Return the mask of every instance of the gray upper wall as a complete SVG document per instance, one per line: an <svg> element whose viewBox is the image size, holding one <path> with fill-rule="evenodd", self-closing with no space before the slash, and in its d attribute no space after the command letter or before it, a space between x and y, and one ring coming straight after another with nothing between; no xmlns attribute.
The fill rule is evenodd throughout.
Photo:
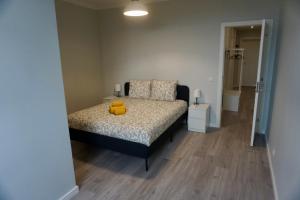
<svg viewBox="0 0 300 200"><path fill-rule="evenodd" d="M277 192L279 200L300 200L300 155L299 157L300 147L299 143L300 139L299 129L300 130L299 121L300 123L300 86L299 82L300 66L300 60L299 56L300 48L300 25L299 21L300 17L300 1L296 0L287 0L284 4L282 19L282 24L280 28L280 37L278 57L278 65L272 117L270 132L268 141L271 154L271 158L274 174L275 181L277 186L275 189Z"/></svg>
<svg viewBox="0 0 300 200"><path fill-rule="evenodd" d="M256 0L252 1L242 0L185 0L173 0L159 3L149 4L150 15L142 18L129 18L122 15L122 9L112 9L97 11L69 4L61 0L57 0L57 13L64 81L68 112L73 112L99 103L104 95L112 95L114 84L123 83L132 79L177 79L182 84L188 85L192 91L197 88L202 89L202 102L211 103L211 125L216 127L217 90L219 71L218 67L219 61L220 27L222 22L265 19L273 19L277 28L280 6L279 0Z"/></svg>
<svg viewBox="0 0 300 200"><path fill-rule="evenodd" d="M114 9L99 11L99 24L101 28L101 66L105 72L104 83L104 95L111 95L114 83L123 83L131 79L174 79L179 80L180 84L188 85L192 91L197 88L201 89L203 93L203 97L202 101L210 103L212 107L211 112L211 124L216 126L217 89L219 72L218 68L219 60L220 28L222 22L265 19L273 19L276 27L279 18L280 6L279 0L201 0L173 0L149 5L150 15L142 18L129 18L122 15L122 9Z"/></svg>
<svg viewBox="0 0 300 200"><path fill-rule="evenodd" d="M56 3L57 19L60 45L63 76L66 100L68 113L71 113L100 103L102 96L103 81L102 80L102 69L100 65L101 61L100 42L100 27L97 16L97 11L85 8L64 2L63 0L57 0Z"/></svg>
<svg viewBox="0 0 300 200"><path fill-rule="evenodd" d="M58 43L54 4L53 0L0 0L0 108L0 200L57 200L76 186L68 131L67 120Z"/></svg>

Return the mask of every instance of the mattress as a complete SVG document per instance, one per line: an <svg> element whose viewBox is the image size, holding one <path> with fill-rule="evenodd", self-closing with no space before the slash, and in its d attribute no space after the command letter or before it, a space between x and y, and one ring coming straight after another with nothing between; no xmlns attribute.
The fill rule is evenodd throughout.
<svg viewBox="0 0 300 200"><path fill-rule="evenodd" d="M187 103L182 100L177 100L173 102L130 98L128 97L119 98L125 103L127 110L126 114L118 116L108 113L109 106L109 102L92 107L73 113L68 116L69 127L75 129L87 132L94 133L116 138L139 143L149 146L183 114L187 111Z"/></svg>

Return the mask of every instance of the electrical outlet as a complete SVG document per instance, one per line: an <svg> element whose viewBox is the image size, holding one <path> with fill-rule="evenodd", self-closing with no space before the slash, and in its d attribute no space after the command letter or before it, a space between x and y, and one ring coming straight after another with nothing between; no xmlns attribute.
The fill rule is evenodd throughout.
<svg viewBox="0 0 300 200"><path fill-rule="evenodd" d="M272 157L275 157L276 154L276 150L274 148L272 151Z"/></svg>

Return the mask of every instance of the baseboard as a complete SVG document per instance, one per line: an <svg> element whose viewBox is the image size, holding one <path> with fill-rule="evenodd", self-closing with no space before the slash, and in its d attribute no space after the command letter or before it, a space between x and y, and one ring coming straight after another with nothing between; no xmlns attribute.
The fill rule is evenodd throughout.
<svg viewBox="0 0 300 200"><path fill-rule="evenodd" d="M74 187L68 192L58 199L59 200L69 200L75 196L77 193L78 195L79 190L79 187L77 185Z"/></svg>
<svg viewBox="0 0 300 200"><path fill-rule="evenodd" d="M278 192L277 187L276 181L273 168L272 159L271 159L272 157L268 142L267 143L267 153L269 164L270 169L271 173L271 176L273 188L274 196L275 200L279 200Z"/></svg>

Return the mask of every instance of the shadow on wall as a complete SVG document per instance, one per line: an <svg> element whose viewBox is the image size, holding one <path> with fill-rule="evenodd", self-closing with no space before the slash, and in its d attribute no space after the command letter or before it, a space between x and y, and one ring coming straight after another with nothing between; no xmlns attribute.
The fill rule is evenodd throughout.
<svg viewBox="0 0 300 200"><path fill-rule="evenodd" d="M0 19L1 21L1 17L5 12L6 8L8 7L11 2L8 0L0 0ZM10 194L5 193L5 190L2 185L0 181L0 199L3 200L8 200L12 198L8 195Z"/></svg>
<svg viewBox="0 0 300 200"><path fill-rule="evenodd" d="M9 197L9 194L5 193L5 189L3 189L2 185L1 187L1 182L0 184L0 199L3 200L7 200L12 199L10 195ZM1 8L0 11L1 13ZM0 5L1 7L1 3Z"/></svg>
<svg viewBox="0 0 300 200"><path fill-rule="evenodd" d="M5 8L7 8L11 2L12 1L6 0L0 0L0 18L2 14L3 15L5 12Z"/></svg>
<svg viewBox="0 0 300 200"><path fill-rule="evenodd" d="M278 34L276 37L276 45L275 43L276 48L276 52L274 62L273 77L274 77L271 83L272 87L271 86L270 99L270 107L268 115L269 117L267 122L266 133L267 143L268 141L269 135L271 127L271 123L273 118L273 114L275 95L275 90L277 86L278 69L280 53L282 39L282 34L283 30L281 29L278 30ZM279 23L280 24L282 24L282 18L281 16ZM281 14L282 16L282 12L281 10Z"/></svg>

